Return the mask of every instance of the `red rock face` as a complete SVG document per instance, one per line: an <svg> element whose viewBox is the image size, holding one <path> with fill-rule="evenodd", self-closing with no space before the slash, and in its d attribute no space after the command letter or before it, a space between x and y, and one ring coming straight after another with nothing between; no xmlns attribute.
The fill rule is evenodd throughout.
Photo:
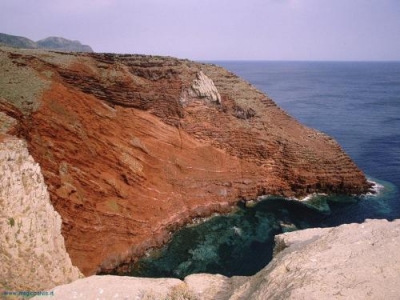
<svg viewBox="0 0 400 300"><path fill-rule="evenodd" d="M17 55L4 50L2 59L14 74L25 68L47 83L37 99L37 109L23 110L24 106L1 94L0 110L20 121L12 132L27 139L31 154L40 164L55 208L63 218L63 233L68 251L74 264L86 275L123 266L144 253L147 248L163 245L169 238L170 232L195 217L207 216L214 212L227 212L240 199L249 200L263 194L299 196L314 192L343 193L365 193L369 186L363 174L332 138L300 124L275 105L271 99L234 75L219 67L170 58L101 54L72 55L32 51L23 51ZM220 95L220 102L213 102L190 91L200 71L213 81ZM12 88L3 83L2 90Z"/></svg>

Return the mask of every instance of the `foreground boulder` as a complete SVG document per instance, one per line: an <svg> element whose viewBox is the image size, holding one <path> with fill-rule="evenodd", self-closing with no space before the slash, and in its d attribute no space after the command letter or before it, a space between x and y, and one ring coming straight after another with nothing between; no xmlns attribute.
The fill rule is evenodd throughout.
<svg viewBox="0 0 400 300"><path fill-rule="evenodd" d="M398 250L400 246L400 220L389 222L385 220L370 220L362 224L350 224L332 228L318 229L311 229L278 235L276 239L276 254L272 262L264 269L253 277L244 285L235 291L235 299L305 299L309 300L318 299L394 299L398 299L400 292L400 254Z"/></svg>
<svg viewBox="0 0 400 300"><path fill-rule="evenodd" d="M270 264L254 276L228 278L220 275L200 274L190 275L183 281L176 279L152 279L111 276L93 276L53 289L54 299L197 299L205 300L226 299L245 300L249 299L262 300L286 299L301 300L348 299L395 300L399 299L400 287L400 220L389 222L385 220L370 220L362 224L343 225L335 228L311 229L282 234L276 237L276 245L274 258Z"/></svg>
<svg viewBox="0 0 400 300"><path fill-rule="evenodd" d="M315 192L354 194L367 192L369 185L364 175L332 138L302 125L282 111L273 101L248 83L220 67L165 57L135 55L58 53L35 50L0 49L0 111L7 122L5 131L26 140L31 155L40 164L52 203L63 220L62 230L68 252L74 264L86 275L126 268L149 248L163 245L170 237L171 231L197 217L208 216L215 212L226 212L240 200L249 200L265 194L300 196Z"/></svg>

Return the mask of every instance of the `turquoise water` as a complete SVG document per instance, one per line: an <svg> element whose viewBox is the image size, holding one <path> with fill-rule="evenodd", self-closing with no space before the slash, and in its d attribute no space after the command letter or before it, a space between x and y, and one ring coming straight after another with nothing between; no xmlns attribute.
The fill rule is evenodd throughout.
<svg viewBox="0 0 400 300"><path fill-rule="evenodd" d="M326 133L334 137L370 179L376 183L377 194L357 197L328 196L316 195L308 201L301 202L274 197L270 197L252 207L239 206L235 213L213 217L195 226L189 226L177 232L170 243L163 248L152 252L135 265L133 270L127 276L175 277L182 278L189 274L203 272L227 275L252 275L271 261L274 235L282 232L314 227L326 227L355 222L362 222L368 218L385 218L389 220L400 217L400 63L348 62L213 62L226 68L247 80L274 99L276 103L301 122Z"/></svg>

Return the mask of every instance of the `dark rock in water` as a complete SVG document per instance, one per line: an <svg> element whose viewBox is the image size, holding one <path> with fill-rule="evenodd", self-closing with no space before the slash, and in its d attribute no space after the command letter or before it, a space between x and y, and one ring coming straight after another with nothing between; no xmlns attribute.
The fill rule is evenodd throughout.
<svg viewBox="0 0 400 300"><path fill-rule="evenodd" d="M333 139L315 130L305 127L279 108L270 98L233 74L220 67L167 57L84 53L68 53L0 48L0 112L14 118L17 122L7 126L7 131L26 139L31 154L40 165L54 206L62 218L66 247L74 264L86 275L125 267L144 254L147 249L165 244L170 238L172 232L197 217L209 216L215 212L228 212L241 199L245 201L254 200L261 195L300 196L316 192L354 194L367 192L370 186L364 175Z"/></svg>

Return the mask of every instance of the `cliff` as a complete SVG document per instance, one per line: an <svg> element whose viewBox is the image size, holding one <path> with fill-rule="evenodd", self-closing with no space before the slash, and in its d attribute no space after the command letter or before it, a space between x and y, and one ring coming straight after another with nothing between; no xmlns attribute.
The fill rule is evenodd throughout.
<svg viewBox="0 0 400 300"><path fill-rule="evenodd" d="M13 50L0 48L0 112L8 120L4 130L26 140L30 154L40 164L53 206L61 216L63 223L62 230L67 250L74 264L86 275L125 267L149 248L160 246L169 239L171 231L197 217L209 215L214 212L226 212L241 199L250 200L264 194L299 196L314 192L339 193L349 194L366 192L370 187L363 174L333 139L322 133L303 126L284 112L267 96L233 74L219 67L166 57L133 55L56 53L36 50Z"/></svg>
<svg viewBox="0 0 400 300"><path fill-rule="evenodd" d="M272 300L276 299L311 300L349 299L362 300L397 300L400 293L399 283L400 279L400 220L389 222L385 220L370 220L364 223L344 225L334 228L319 228L287 233L276 236L277 244L272 262L258 273L250 277L236 277L228 278L220 275L196 274L186 277L184 281L176 279L153 279L111 276L93 276L65 285L57 287L53 290L55 299L71 299L75 294L75 299L112 299L116 298L131 299L141 299L234 300Z"/></svg>
<svg viewBox="0 0 400 300"><path fill-rule="evenodd" d="M11 35L0 33L0 45L12 47L16 48L33 49L48 49L61 51L82 52L93 52L92 48L87 45L83 45L78 41L74 41L70 40L60 37L49 37L35 42L25 37Z"/></svg>
<svg viewBox="0 0 400 300"><path fill-rule="evenodd" d="M61 217L53 208L40 168L30 155L24 141L12 137L1 135L0 131L0 227L1 231L0 240L0 289L13 290L37 290L50 289L56 285L68 283L79 278L80 274L78 268L72 266L70 258L66 251L63 238L61 234Z"/></svg>

